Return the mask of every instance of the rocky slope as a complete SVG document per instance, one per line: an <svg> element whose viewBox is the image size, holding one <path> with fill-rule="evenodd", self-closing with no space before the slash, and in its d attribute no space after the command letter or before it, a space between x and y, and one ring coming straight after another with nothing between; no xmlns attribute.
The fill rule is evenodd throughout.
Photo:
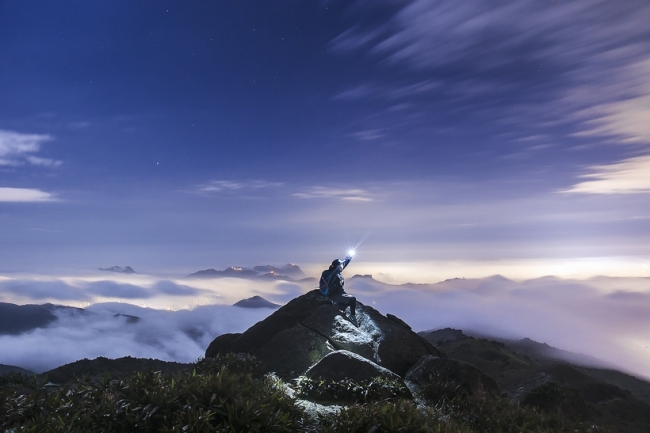
<svg viewBox="0 0 650 433"><path fill-rule="evenodd" d="M630 433L650 430L650 405L648 400L650 384L619 372L573 365L567 362L566 358L581 359L575 355L527 339L509 344L499 341L470 337L460 331L447 328L442 330L421 332L421 336L433 344L450 358L465 362L494 378L503 396L519 404L531 403L548 411L559 411L577 418L592 421L613 431Z"/></svg>

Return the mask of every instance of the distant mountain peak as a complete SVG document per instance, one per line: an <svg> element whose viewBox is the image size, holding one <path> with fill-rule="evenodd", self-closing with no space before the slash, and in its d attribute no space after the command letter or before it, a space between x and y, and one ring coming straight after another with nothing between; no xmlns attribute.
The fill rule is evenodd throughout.
<svg viewBox="0 0 650 433"><path fill-rule="evenodd" d="M121 273L128 274L135 274L137 273L132 267L128 266L122 268L122 267L117 266L113 266L109 268L99 268L99 270L111 272Z"/></svg>
<svg viewBox="0 0 650 433"><path fill-rule="evenodd" d="M277 267L270 265L254 266L253 270L257 272L278 275L282 275L290 277L294 279L300 279L305 277L305 275L298 265L289 263L281 267Z"/></svg>
<svg viewBox="0 0 650 433"><path fill-rule="evenodd" d="M371 274L363 274L365 275L359 274L356 274L350 278L353 279L367 279L371 280L376 281Z"/></svg>
<svg viewBox="0 0 650 433"><path fill-rule="evenodd" d="M223 278L228 277L254 279L271 280L287 280L291 281L305 278L305 275L297 265L292 264L288 264L279 268L270 265L258 266L251 268L231 266L222 271L219 271L212 268L199 271L186 276L185 278L196 279Z"/></svg>

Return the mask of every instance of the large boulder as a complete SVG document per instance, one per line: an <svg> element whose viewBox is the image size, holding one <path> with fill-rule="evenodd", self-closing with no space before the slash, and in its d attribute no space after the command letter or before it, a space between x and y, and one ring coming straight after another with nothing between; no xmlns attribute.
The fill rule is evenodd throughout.
<svg viewBox="0 0 650 433"><path fill-rule="evenodd" d="M274 335L264 347L257 352L257 357L270 371L274 371L281 377L295 377L306 371L309 367L316 363L326 355L334 350L326 338L311 330L301 325L298 325L282 331Z"/></svg>
<svg viewBox="0 0 650 433"><path fill-rule="evenodd" d="M432 355L444 359L445 355L424 339L411 330L407 324L394 316L387 317L370 307L357 302L357 316L359 327L354 326L344 313L335 308L327 297L323 297L317 289L297 297L262 321L256 324L243 333L217 337L210 345L206 353L206 357L213 357L220 353L235 352L244 352L258 357L264 366L270 371L274 371L281 375L294 377L303 374L323 357L334 350L347 350L373 362L403 377L412 366L425 355Z"/></svg>
<svg viewBox="0 0 650 433"><path fill-rule="evenodd" d="M376 360L377 344L370 334L352 324L346 316L342 315L340 311L329 304L325 304L320 306L316 311L302 322L303 326L307 327L322 335L328 339L334 348L338 350L346 350L357 354L367 359Z"/></svg>
<svg viewBox="0 0 650 433"><path fill-rule="evenodd" d="M439 358L431 355L425 355L407 372L405 379L421 387L431 384L438 385L451 386L460 393L472 395L478 392L486 392L492 394L498 394L499 390L496 381L471 365L456 360Z"/></svg>
<svg viewBox="0 0 650 433"><path fill-rule="evenodd" d="M328 354L306 371L305 376L312 378L319 378L336 381L352 378L359 381L364 380L368 380L377 377L382 377L391 379L402 380L399 376L387 369L357 354L344 350L339 350Z"/></svg>

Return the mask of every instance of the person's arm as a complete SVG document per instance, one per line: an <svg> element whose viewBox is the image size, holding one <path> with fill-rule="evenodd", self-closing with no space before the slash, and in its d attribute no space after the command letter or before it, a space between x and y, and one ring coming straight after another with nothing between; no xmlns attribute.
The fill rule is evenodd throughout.
<svg viewBox="0 0 650 433"><path fill-rule="evenodd" d="M351 255L347 255L344 260L343 263L342 270L345 269L352 259L352 257Z"/></svg>

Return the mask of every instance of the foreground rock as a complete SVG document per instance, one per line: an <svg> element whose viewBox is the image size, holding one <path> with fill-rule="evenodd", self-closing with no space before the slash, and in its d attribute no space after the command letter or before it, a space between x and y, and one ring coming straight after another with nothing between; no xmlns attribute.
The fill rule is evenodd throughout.
<svg viewBox="0 0 650 433"><path fill-rule="evenodd" d="M301 375L331 352L344 350L360 356L402 377L422 356L431 355L442 358L447 357L427 341L412 331L408 325L395 317L390 318L367 306L357 302L358 328L351 323L344 313L333 307L329 299L320 295L317 289L292 300L263 321L257 323L242 334L227 334L217 337L206 350L206 358L229 352L243 352L256 356L269 371L274 371L281 377L294 377ZM355 377L353 371L346 377Z"/></svg>
<svg viewBox="0 0 650 433"><path fill-rule="evenodd" d="M340 350L328 354L306 371L305 376L312 378L319 378L336 381L343 380L352 377L356 380L361 381L379 377L390 379L400 380L399 376L387 369L357 354L344 350Z"/></svg>

